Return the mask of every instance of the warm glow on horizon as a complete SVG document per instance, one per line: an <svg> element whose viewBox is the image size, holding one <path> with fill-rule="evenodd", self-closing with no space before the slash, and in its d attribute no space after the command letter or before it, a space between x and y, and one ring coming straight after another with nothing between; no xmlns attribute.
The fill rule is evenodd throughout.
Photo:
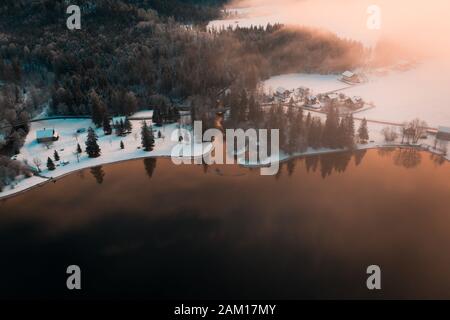
<svg viewBox="0 0 450 320"><path fill-rule="evenodd" d="M400 0L279 0L275 2L266 0L243 0L234 2L229 6L252 7L248 14L255 16L270 16L271 20L275 20L286 24L303 25L327 29L338 34L339 36L360 41L369 46L374 45L379 38L386 38L394 42L418 53L435 56L443 56L450 53L450 22L448 18L450 11L450 2L446 0L414 1ZM382 15L382 23L381 30L369 30L366 25L368 16L367 9L370 5L376 5L380 7Z"/></svg>

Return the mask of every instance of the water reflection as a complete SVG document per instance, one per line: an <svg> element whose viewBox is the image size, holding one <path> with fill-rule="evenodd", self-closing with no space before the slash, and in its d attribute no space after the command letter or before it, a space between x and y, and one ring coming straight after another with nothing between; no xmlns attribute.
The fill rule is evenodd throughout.
<svg viewBox="0 0 450 320"><path fill-rule="evenodd" d="M418 150L414 148L400 148L395 151L394 157L394 161L395 165L401 166L408 169L415 168L420 165L422 158L421 152Z"/></svg>
<svg viewBox="0 0 450 320"><path fill-rule="evenodd" d="M102 184L104 180L105 173L102 167L103 166L95 166L97 167L92 167L90 170L90 172L95 179L98 184Z"/></svg>
<svg viewBox="0 0 450 320"><path fill-rule="evenodd" d="M157 159L155 158L146 158L143 160L146 173L149 178L152 178L154 172L156 168Z"/></svg>
<svg viewBox="0 0 450 320"><path fill-rule="evenodd" d="M260 175L259 171L236 166L198 165L174 166L169 159L150 159L125 162L94 169L95 179L88 178L92 169L84 170L0 203L0 273L9 275L0 284L0 297L71 297L60 280L68 264L79 263L86 276L83 292L84 297L146 298L235 298L285 299L306 298L450 298L450 254L441 245L450 242L450 198L450 164L421 151L420 163L411 168L411 160L397 162L403 167L405 163L410 169L404 170L395 163L398 158L408 158L409 154L398 156L398 149L324 155L302 158L283 163L279 178ZM378 296L365 288L365 266L376 263L382 266L384 289Z"/></svg>

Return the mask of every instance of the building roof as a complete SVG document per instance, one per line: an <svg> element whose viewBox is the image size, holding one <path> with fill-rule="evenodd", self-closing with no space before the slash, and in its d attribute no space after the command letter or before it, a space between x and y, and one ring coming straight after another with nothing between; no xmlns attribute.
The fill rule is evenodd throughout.
<svg viewBox="0 0 450 320"><path fill-rule="evenodd" d="M349 71L345 71L342 75L345 77L349 77L350 78L354 76L355 74L353 72Z"/></svg>
<svg viewBox="0 0 450 320"><path fill-rule="evenodd" d="M284 94L287 90L286 89L282 87L278 87L276 90L278 94Z"/></svg>
<svg viewBox="0 0 450 320"><path fill-rule="evenodd" d="M336 93L331 93L326 96L330 99L335 99L339 98L339 95Z"/></svg>
<svg viewBox="0 0 450 320"><path fill-rule="evenodd" d="M450 134L450 127L439 126L438 128L438 132Z"/></svg>
<svg viewBox="0 0 450 320"><path fill-rule="evenodd" d="M44 129L46 128L39 130L36 131L36 135L37 139L40 139L49 138L53 137L55 133L53 129Z"/></svg>

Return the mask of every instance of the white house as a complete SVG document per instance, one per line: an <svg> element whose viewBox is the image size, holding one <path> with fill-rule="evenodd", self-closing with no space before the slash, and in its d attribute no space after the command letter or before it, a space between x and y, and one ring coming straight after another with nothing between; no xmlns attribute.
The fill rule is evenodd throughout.
<svg viewBox="0 0 450 320"><path fill-rule="evenodd" d="M36 133L36 138L38 143L48 142L55 141L59 139L59 136L57 132L53 129L49 129L43 128L45 129L37 130Z"/></svg>
<svg viewBox="0 0 450 320"><path fill-rule="evenodd" d="M437 134L437 139L446 140L450 141L450 127L439 126Z"/></svg>
<svg viewBox="0 0 450 320"><path fill-rule="evenodd" d="M361 83L361 78L356 74L350 71L345 71L342 75L341 80L349 84L356 84Z"/></svg>

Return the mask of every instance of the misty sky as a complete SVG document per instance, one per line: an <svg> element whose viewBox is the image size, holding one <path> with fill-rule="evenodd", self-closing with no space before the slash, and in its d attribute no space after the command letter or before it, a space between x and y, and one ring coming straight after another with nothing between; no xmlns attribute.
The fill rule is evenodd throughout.
<svg viewBox="0 0 450 320"><path fill-rule="evenodd" d="M237 2L242 7L252 7L249 13L257 19L262 21L266 20L282 22L288 24L304 25L325 28L334 32L343 37L350 38L361 41L366 45L373 45L382 36L398 41L404 45L429 55L445 55L450 53L450 39L449 35L450 29L450 1L444 0L413 1L409 0L279 0L275 1L263 0L239 0L231 6L235 6ZM382 15L382 25L379 31L370 30L366 27L368 16L367 10L370 5L376 5L380 7Z"/></svg>

